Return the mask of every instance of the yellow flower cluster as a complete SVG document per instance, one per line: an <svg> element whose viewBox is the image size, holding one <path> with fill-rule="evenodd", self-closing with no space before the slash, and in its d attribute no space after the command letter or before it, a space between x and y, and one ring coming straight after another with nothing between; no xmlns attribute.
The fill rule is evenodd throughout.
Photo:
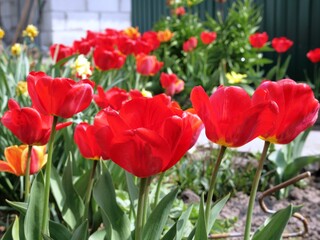
<svg viewBox="0 0 320 240"><path fill-rule="evenodd" d="M27 86L27 82L25 81L19 81L17 84L16 89L16 93L18 96L23 95L27 96L28 95Z"/></svg>
<svg viewBox="0 0 320 240"><path fill-rule="evenodd" d="M17 43L15 43L11 48L11 54L14 56L19 56L21 52L21 44Z"/></svg>
<svg viewBox="0 0 320 240"><path fill-rule="evenodd" d="M242 83L244 82L244 79L248 76L245 74L240 74L233 71L230 72L232 73L228 73L227 72L226 77L228 80L229 84L233 84Z"/></svg>
<svg viewBox="0 0 320 240"><path fill-rule="evenodd" d="M22 34L23 34L24 37L28 37L32 40L30 41L34 41L34 38L38 36L39 32L37 28L36 26L35 28L35 26L31 24L27 26L25 30L24 30Z"/></svg>

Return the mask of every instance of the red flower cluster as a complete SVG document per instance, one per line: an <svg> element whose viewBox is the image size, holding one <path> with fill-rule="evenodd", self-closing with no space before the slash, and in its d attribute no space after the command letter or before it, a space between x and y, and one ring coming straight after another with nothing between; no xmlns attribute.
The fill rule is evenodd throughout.
<svg viewBox="0 0 320 240"><path fill-rule="evenodd" d="M264 33L256 33L249 36L249 41L252 47L257 48L261 48L265 45L268 40L268 36L266 32L262 32Z"/></svg>
<svg viewBox="0 0 320 240"><path fill-rule="evenodd" d="M202 42L207 45L215 41L215 40L217 36L216 32L211 32L205 31L201 33L200 36Z"/></svg>
<svg viewBox="0 0 320 240"><path fill-rule="evenodd" d="M307 53L307 57L312 63L316 63L320 62L320 48L316 48L316 49L311 50Z"/></svg>
<svg viewBox="0 0 320 240"><path fill-rule="evenodd" d="M115 110L120 110L120 109L125 102L131 99L139 97L143 97L142 93L140 91L136 90L130 90L130 92L128 92L123 89L116 87L114 87L106 91L104 91L102 87L98 86L97 88L98 94L93 96L94 100L99 107L103 109L104 108L110 107Z"/></svg>
<svg viewBox="0 0 320 240"><path fill-rule="evenodd" d="M160 80L161 86L165 89L165 93L170 96L172 96L177 93L181 92L184 88L184 81L178 78L175 74L171 74L161 73L160 78Z"/></svg>
<svg viewBox="0 0 320 240"><path fill-rule="evenodd" d="M254 93L252 98L242 89L238 87L219 87L209 98L202 87L195 87L191 93L191 100L196 112L202 120L206 129L206 134L209 139L217 144L229 147L239 147L259 136L269 142L285 144L293 140L298 134L314 124L318 116L319 104L315 98L311 89L307 84L298 84L288 78L277 82L266 81L261 84Z"/></svg>
<svg viewBox="0 0 320 240"><path fill-rule="evenodd" d="M187 52L191 52L192 51L197 47L198 41L196 37L190 37L188 40L183 43L183 51Z"/></svg>
<svg viewBox="0 0 320 240"><path fill-rule="evenodd" d="M275 51L279 53L283 53L287 51L288 51L289 48L293 45L293 41L292 41L289 39L285 37L281 37L277 38L274 38L272 41L272 46L275 50Z"/></svg>
<svg viewBox="0 0 320 240"><path fill-rule="evenodd" d="M93 59L96 66L99 70L106 71L112 69L119 69L125 64L126 56L132 54L136 56L141 54L148 55L159 47L162 42L170 41L173 34L169 31L161 31L157 32L151 31L146 32L141 35L137 28L130 27L121 31L112 29L107 29L103 32L99 32L87 31L87 36L79 40L75 40L71 47L60 44L53 44L50 48L50 55L55 62L77 53L86 55L93 51Z"/></svg>

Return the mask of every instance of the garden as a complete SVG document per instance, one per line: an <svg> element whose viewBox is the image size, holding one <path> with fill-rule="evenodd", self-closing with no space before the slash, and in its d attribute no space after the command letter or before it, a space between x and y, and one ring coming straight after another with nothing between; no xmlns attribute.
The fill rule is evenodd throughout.
<svg viewBox="0 0 320 240"><path fill-rule="evenodd" d="M305 56L314 66L313 71L306 71L304 79L291 79L288 74L291 58L290 49L295 43L285 35L270 39L267 32L260 32L262 9L251 0L236 0L224 17L218 10L216 19L207 15L205 22L191 9L202 0L167 1L170 14L157 22L151 30L142 33L134 26L119 30L109 28L99 32L88 29L84 38L75 39L71 47L60 43L52 44L48 52L42 52L35 42L39 32L37 26L29 25L21 33L21 41L8 46L2 40L6 33L0 26L0 166L0 231L2 240L105 240L166 240L243 239L247 240L320 239L320 177L320 154L304 155L303 151L318 119L320 90L320 45L306 52ZM239 151L239 148L258 139L263 143L260 151ZM276 60L272 59L270 54L276 54Z"/></svg>

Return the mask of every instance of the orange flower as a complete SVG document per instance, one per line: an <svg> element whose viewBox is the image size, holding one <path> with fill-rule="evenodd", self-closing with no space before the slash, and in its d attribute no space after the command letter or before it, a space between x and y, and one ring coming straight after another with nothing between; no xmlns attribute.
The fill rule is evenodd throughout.
<svg viewBox="0 0 320 240"><path fill-rule="evenodd" d="M167 29L163 31L158 31L157 36L158 40L161 42L166 42L170 41L174 34L168 29Z"/></svg>
<svg viewBox="0 0 320 240"><path fill-rule="evenodd" d="M28 145L21 145L19 146L15 145L5 148L4 154L7 161L0 161L0 171L8 172L16 175L21 176L25 175L26 167L28 152ZM47 162L46 146L33 146L32 149L30 168L30 174L34 174L40 170Z"/></svg>
<svg viewBox="0 0 320 240"><path fill-rule="evenodd" d="M123 30L123 34L128 36L128 37L132 39L136 39L140 37L140 31L139 33L138 27L129 27Z"/></svg>

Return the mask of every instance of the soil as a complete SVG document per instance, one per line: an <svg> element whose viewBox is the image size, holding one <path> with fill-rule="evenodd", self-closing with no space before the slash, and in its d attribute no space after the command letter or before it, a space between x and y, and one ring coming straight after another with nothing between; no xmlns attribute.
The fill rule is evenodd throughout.
<svg viewBox="0 0 320 240"><path fill-rule="evenodd" d="M278 200L272 196L265 198L266 205L271 209L275 210L285 208L290 203L296 206L302 204L303 206L299 213L307 219L309 230L308 234L302 237L289 238L289 239L302 240L320 240L320 176L312 176L308 185L303 189L295 187L290 191L288 199ZM246 219L246 214L249 196L239 191L234 197L229 200L221 212L220 217L229 219L237 216L238 220L231 231L232 232L243 233ZM256 201L252 223L253 229L257 229L265 220L270 214L264 213L261 209L258 202ZM303 229L303 224L295 218L291 218L285 230L286 233L298 232ZM226 238L228 239L239 240L244 238L241 237L239 238Z"/></svg>

